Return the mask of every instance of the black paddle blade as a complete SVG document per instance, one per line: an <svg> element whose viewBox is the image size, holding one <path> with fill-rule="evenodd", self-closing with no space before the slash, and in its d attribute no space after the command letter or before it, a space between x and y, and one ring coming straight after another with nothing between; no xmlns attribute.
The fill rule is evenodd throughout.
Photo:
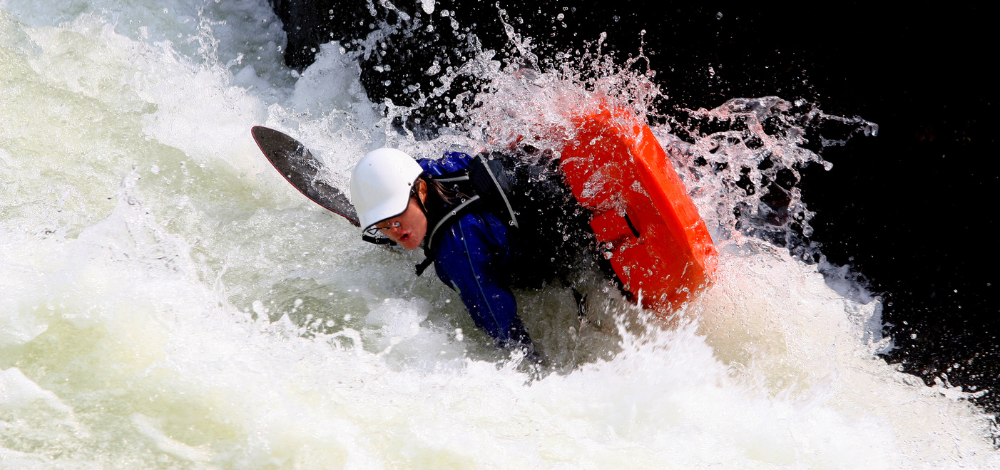
<svg viewBox="0 0 1000 470"><path fill-rule="evenodd" d="M360 226L355 208L344 194L338 189L327 184L320 176L323 166L321 162L311 155L308 149L293 138L279 131L261 126L254 126L251 132L261 151L284 178L309 199L323 207L345 218L355 226Z"/></svg>

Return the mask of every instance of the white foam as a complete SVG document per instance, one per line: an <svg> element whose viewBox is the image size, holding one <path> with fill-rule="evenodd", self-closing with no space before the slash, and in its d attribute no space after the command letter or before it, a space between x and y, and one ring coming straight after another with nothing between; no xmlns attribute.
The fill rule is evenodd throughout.
<svg viewBox="0 0 1000 470"><path fill-rule="evenodd" d="M350 224L307 203L268 167L249 139L249 125L265 123L295 133L330 164L335 182L366 147L381 144L386 132L357 91L357 68L331 44L297 82L283 79L282 67L248 55L276 38L241 48L267 10L267 2L228 2L225 25L200 20L221 17L221 10L198 13L199 2L169 2L149 8L100 3L83 16L51 5L7 0L1 8L20 18L6 21L0 53L17 50L4 70L21 94L0 90L0 184L5 205L0 210L0 365L0 422L4 436L0 461L29 468L152 468L169 466L255 468L691 468L991 468L999 459L986 439L986 417L968 405L967 395L944 382L931 389L872 356L885 343L875 332L880 300L829 286L818 270L765 243L729 233L717 281L670 329L646 328L644 315L598 287L588 300L589 321L580 322L570 293L556 288L522 297L525 321L560 371L532 380L517 364L501 361L488 338L474 327L457 296L430 275L414 279L411 265L419 258L361 244ZM453 135L428 145L395 136L403 146L430 154L434 145L472 145ZM575 95L555 90L534 105ZM508 89L527 96L542 82ZM167 43L176 33L199 39ZM131 22L152 20L145 34ZM330 76L339 87L323 88Z"/></svg>

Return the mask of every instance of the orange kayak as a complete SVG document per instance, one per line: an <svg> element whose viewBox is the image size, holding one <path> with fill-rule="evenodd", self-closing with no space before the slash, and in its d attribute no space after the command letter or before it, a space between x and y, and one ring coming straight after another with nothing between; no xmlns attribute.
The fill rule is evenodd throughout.
<svg viewBox="0 0 1000 470"><path fill-rule="evenodd" d="M598 112L573 119L577 133L561 151L561 167L567 182L580 204L593 212L592 227L603 252L626 290L645 307L668 315L708 286L717 263L717 253L705 224L663 149L647 125L628 111L603 108Z"/></svg>

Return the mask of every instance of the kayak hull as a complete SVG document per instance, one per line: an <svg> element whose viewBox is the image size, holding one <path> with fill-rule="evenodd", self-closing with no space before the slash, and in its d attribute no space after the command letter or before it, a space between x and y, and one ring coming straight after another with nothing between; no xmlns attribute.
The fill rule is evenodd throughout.
<svg viewBox="0 0 1000 470"><path fill-rule="evenodd" d="M575 118L576 136L562 149L560 164L568 185L580 204L594 213L591 224L601 251L621 281L622 287L645 307L667 314L674 311L708 286L717 264L717 254L706 225L663 149L647 125L627 111L603 108L598 112Z"/></svg>

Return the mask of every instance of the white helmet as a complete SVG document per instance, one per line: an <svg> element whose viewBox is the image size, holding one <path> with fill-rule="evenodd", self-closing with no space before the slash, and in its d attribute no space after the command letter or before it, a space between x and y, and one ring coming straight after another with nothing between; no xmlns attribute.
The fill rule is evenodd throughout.
<svg viewBox="0 0 1000 470"><path fill-rule="evenodd" d="M414 182L423 171L419 164L407 154L397 149L381 148L367 153L357 164L353 170L350 185L352 202L358 214L361 227L366 229L380 221L397 216L406 211Z"/></svg>

